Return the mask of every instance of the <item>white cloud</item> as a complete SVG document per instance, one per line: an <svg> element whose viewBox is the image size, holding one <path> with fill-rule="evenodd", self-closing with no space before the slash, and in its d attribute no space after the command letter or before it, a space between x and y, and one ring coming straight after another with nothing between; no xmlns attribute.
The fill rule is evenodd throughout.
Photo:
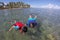
<svg viewBox="0 0 60 40"><path fill-rule="evenodd" d="M48 5L43 5L39 7L41 8L45 8L56 9L60 9L60 6L51 4L50 2Z"/></svg>

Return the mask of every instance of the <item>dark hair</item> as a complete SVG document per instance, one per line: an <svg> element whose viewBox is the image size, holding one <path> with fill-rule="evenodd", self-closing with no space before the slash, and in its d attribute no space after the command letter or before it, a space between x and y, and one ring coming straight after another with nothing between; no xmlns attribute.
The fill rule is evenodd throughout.
<svg viewBox="0 0 60 40"><path fill-rule="evenodd" d="M28 28L25 26L22 28L23 32L27 32Z"/></svg>

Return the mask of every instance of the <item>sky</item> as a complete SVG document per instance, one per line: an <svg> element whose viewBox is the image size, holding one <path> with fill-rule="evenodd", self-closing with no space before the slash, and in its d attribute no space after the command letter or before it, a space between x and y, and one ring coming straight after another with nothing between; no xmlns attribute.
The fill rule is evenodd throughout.
<svg viewBox="0 0 60 40"><path fill-rule="evenodd" d="M21 1L27 4L30 4L32 6L30 7L41 8L55 8L60 9L60 0L0 0L0 2L8 3L9 2L17 2Z"/></svg>

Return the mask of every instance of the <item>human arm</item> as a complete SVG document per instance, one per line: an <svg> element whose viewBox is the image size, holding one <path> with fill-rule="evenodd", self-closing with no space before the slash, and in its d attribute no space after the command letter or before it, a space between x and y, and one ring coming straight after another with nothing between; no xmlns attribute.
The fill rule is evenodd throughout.
<svg viewBox="0 0 60 40"><path fill-rule="evenodd" d="M37 18L37 16L34 17Z"/></svg>
<svg viewBox="0 0 60 40"><path fill-rule="evenodd" d="M13 25L9 30L9 32L13 29Z"/></svg>
<svg viewBox="0 0 60 40"><path fill-rule="evenodd" d="M34 18L36 21L37 16L35 16Z"/></svg>
<svg viewBox="0 0 60 40"><path fill-rule="evenodd" d="M32 18L32 15L29 15L29 18Z"/></svg>

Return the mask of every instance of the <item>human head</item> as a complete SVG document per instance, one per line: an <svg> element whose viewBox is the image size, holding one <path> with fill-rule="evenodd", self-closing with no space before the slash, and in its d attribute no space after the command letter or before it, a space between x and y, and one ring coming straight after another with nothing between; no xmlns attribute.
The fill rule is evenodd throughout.
<svg viewBox="0 0 60 40"><path fill-rule="evenodd" d="M27 32L27 30L28 30L26 26L25 25L22 29L23 32Z"/></svg>

